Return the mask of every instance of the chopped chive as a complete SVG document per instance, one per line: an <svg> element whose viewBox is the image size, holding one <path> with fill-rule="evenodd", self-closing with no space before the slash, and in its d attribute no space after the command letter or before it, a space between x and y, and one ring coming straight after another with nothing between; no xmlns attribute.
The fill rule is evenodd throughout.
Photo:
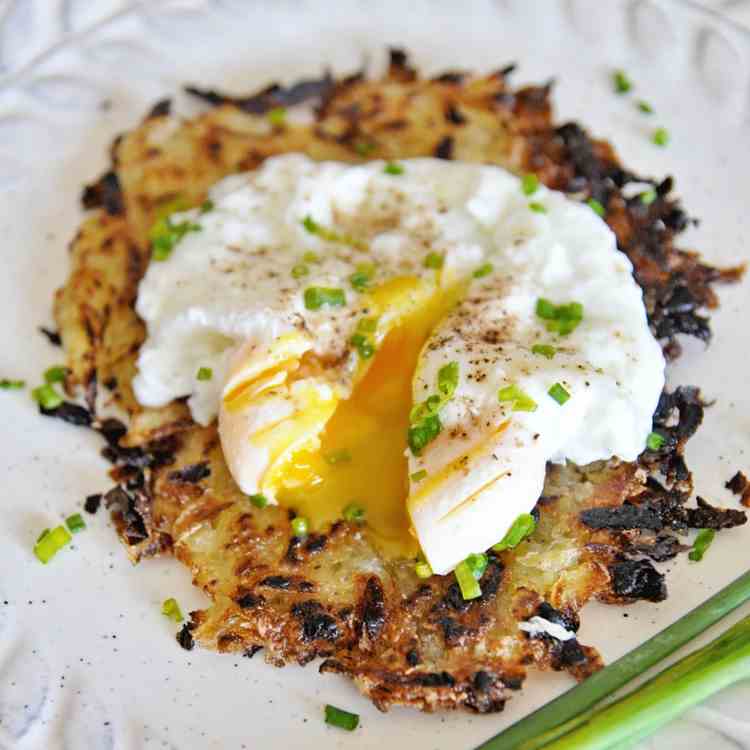
<svg viewBox="0 0 750 750"><path fill-rule="evenodd" d="M466 558L465 562L478 582L482 577L488 565L488 557L483 553L472 553Z"/></svg>
<svg viewBox="0 0 750 750"><path fill-rule="evenodd" d="M557 350L555 346L543 344L534 344L531 349L532 353L538 355L543 356L548 359L552 359L555 355Z"/></svg>
<svg viewBox="0 0 750 750"><path fill-rule="evenodd" d="M410 480L413 482L417 482L421 481L427 477L427 471L423 469L412 473L410 476Z"/></svg>
<svg viewBox="0 0 750 750"><path fill-rule="evenodd" d="M346 305L346 297L343 289L336 288L316 287L308 287L304 293L304 299L305 307L310 310L319 310L322 306L339 307Z"/></svg>
<svg viewBox="0 0 750 750"><path fill-rule="evenodd" d="M359 505L355 503L351 503L345 507L343 511L343 518L350 522L355 522L359 523L364 521L365 517L365 510Z"/></svg>
<svg viewBox="0 0 750 750"><path fill-rule="evenodd" d="M340 709L331 705L325 705L325 722L330 725L349 731L353 731L359 726L359 715Z"/></svg>
<svg viewBox="0 0 750 750"><path fill-rule="evenodd" d="M604 217L606 213L605 207L597 200L593 198L589 198L587 201L587 205L598 215L601 217Z"/></svg>
<svg viewBox="0 0 750 750"><path fill-rule="evenodd" d="M652 189L645 191L639 195L640 202L644 205L649 205L655 201L657 197L657 193L655 189Z"/></svg>
<svg viewBox="0 0 750 750"><path fill-rule="evenodd" d="M215 206L214 202L210 199L206 199L203 203L200 208L200 214L204 214L214 210Z"/></svg>
<svg viewBox="0 0 750 750"><path fill-rule="evenodd" d="M430 578L433 574L431 567L426 561L417 561L415 564L415 572L418 578L423 579Z"/></svg>
<svg viewBox="0 0 750 750"><path fill-rule="evenodd" d="M555 319L557 316L557 306L545 298L538 298L535 310L537 316L543 319Z"/></svg>
<svg viewBox="0 0 750 750"><path fill-rule="evenodd" d="M0 381L0 389L5 390L18 390L24 388L26 384L24 380L16 380L12 379L2 378Z"/></svg>
<svg viewBox="0 0 750 750"><path fill-rule="evenodd" d="M74 534L78 533L86 529L86 525L80 513L76 513L66 518L66 525L69 531Z"/></svg>
<svg viewBox="0 0 750 750"><path fill-rule="evenodd" d="M480 597L482 592L478 580L475 576L474 571L465 560L456 566L454 573L464 600L471 600Z"/></svg>
<svg viewBox="0 0 750 750"><path fill-rule="evenodd" d="M500 552L509 549L513 549L524 539L533 533L536 527L536 520L530 513L523 513L518 516L506 533L500 542L493 546L493 550Z"/></svg>
<svg viewBox="0 0 750 750"><path fill-rule="evenodd" d="M44 379L46 383L51 384L64 382L68 371L66 367L62 366L54 366L47 369L44 374Z"/></svg>
<svg viewBox="0 0 750 750"><path fill-rule="evenodd" d="M168 259L176 245L190 232L201 231L202 227L198 224L187 220L174 224L168 215L158 219L149 232L149 238L152 250L152 259L156 261L164 261Z"/></svg>
<svg viewBox="0 0 750 750"><path fill-rule="evenodd" d="M335 465L341 463L347 463L352 461L352 455L347 449L341 449L340 450L328 452L324 456L325 461L330 465Z"/></svg>
<svg viewBox="0 0 750 750"><path fill-rule="evenodd" d="M538 189L540 185L540 181L536 175L532 173L524 175L521 180L521 186L523 194L528 196L533 195Z"/></svg>
<svg viewBox="0 0 750 750"><path fill-rule="evenodd" d="M647 114L653 114L654 110L650 104L644 100L639 100L635 103L640 112Z"/></svg>
<svg viewBox="0 0 750 750"><path fill-rule="evenodd" d="M247 496L252 505L259 509L265 508L268 504L268 499L264 494L259 493Z"/></svg>
<svg viewBox="0 0 750 750"><path fill-rule="evenodd" d="M668 130L662 127L658 127L654 132L652 136L652 140L654 144L664 148L668 144L670 140L670 136Z"/></svg>
<svg viewBox="0 0 750 750"><path fill-rule="evenodd" d="M452 361L440 368L438 372L438 390L441 396L446 400L452 398L458 385L459 379L459 365L457 361Z"/></svg>
<svg viewBox="0 0 750 750"><path fill-rule="evenodd" d="M371 333L376 331L378 322L377 318L373 317L364 317L358 322L357 329L359 332L366 333Z"/></svg>
<svg viewBox="0 0 750 750"><path fill-rule="evenodd" d="M316 222L308 213L302 221L302 226L310 233L318 236L323 240L328 242L345 244L350 245L360 250L368 249L364 243L352 237L341 234L331 229L325 227ZM302 259L308 262L317 262L319 259L317 255L313 253L305 253Z"/></svg>
<svg viewBox="0 0 750 750"><path fill-rule="evenodd" d="M373 142L360 141L355 144L355 150L357 154L363 157L366 157L372 154L376 150L376 146Z"/></svg>
<svg viewBox="0 0 750 750"><path fill-rule="evenodd" d="M291 528L294 536L299 537L305 537L308 533L308 522L306 518L297 516L291 520Z"/></svg>
<svg viewBox="0 0 750 750"><path fill-rule="evenodd" d="M36 541L38 543L45 537L50 533L50 528L46 528L41 532Z"/></svg>
<svg viewBox="0 0 750 750"><path fill-rule="evenodd" d="M657 451L661 449L666 442L666 438L662 435L656 432L650 432L647 438L646 445L649 450L653 451Z"/></svg>
<svg viewBox="0 0 750 750"><path fill-rule="evenodd" d="M538 298L536 306L536 315L546 321L546 327L548 331L557 333L564 336L572 332L581 322L583 318L583 307L581 303L575 302L560 305L556 305L545 298Z"/></svg>
<svg viewBox="0 0 750 750"><path fill-rule="evenodd" d="M442 425L438 414L432 414L423 419L419 424L409 428L407 435L407 441L410 449L414 456L419 456L426 445L433 441L438 435L442 429Z"/></svg>
<svg viewBox="0 0 750 750"><path fill-rule="evenodd" d="M369 263L365 264L359 264L356 269L355 273L350 275L349 280L354 289L361 292L365 291L369 285L376 271L374 264Z"/></svg>
<svg viewBox="0 0 750 750"><path fill-rule="evenodd" d="M266 116L270 123L275 126L281 126L285 123L286 115L286 109L283 107L277 107L268 111Z"/></svg>
<svg viewBox="0 0 750 750"><path fill-rule="evenodd" d="M429 252L425 257L423 263L426 268L438 270L442 268L444 264L444 256L436 252Z"/></svg>
<svg viewBox="0 0 750 750"><path fill-rule="evenodd" d="M715 529L706 528L699 531L694 541L692 549L688 554L689 559L692 561L697 562L702 560L705 553L714 540L715 534Z"/></svg>
<svg viewBox="0 0 750 750"><path fill-rule="evenodd" d="M617 70L613 72L612 78L615 92L618 94L624 94L630 91L633 85L623 70Z"/></svg>
<svg viewBox="0 0 750 750"><path fill-rule="evenodd" d="M42 533L34 547L34 554L43 564L47 564L61 548L70 543L72 536L64 526L60 525L46 533Z"/></svg>
<svg viewBox="0 0 750 750"><path fill-rule="evenodd" d="M303 261L307 263L316 263L320 262L320 256L313 251L306 251L302 257Z"/></svg>
<svg viewBox="0 0 750 750"><path fill-rule="evenodd" d="M384 173L390 175L397 176L403 174L405 170L402 164L392 162L388 162L384 167Z"/></svg>
<svg viewBox="0 0 750 750"><path fill-rule="evenodd" d="M375 347L374 345L367 336L361 333L355 333L350 339L350 343L356 348L359 355L362 359L368 359L372 357L375 351Z"/></svg>
<svg viewBox="0 0 750 750"><path fill-rule="evenodd" d="M499 389L497 396L499 402L512 402L512 411L532 412L537 409L537 405L535 401L525 393L515 384L510 385Z"/></svg>
<svg viewBox="0 0 750 750"><path fill-rule="evenodd" d="M177 623L182 622L184 618L177 602L175 598L167 598L162 605L162 614Z"/></svg>
<svg viewBox="0 0 750 750"><path fill-rule="evenodd" d="M291 274L293 278L298 279L303 277L309 274L309 268L305 263L299 263L301 264L296 264L292 267Z"/></svg>
<svg viewBox="0 0 750 750"><path fill-rule="evenodd" d="M55 390L53 386L47 383L32 390L31 396L44 410L52 410L60 406L63 402L62 396Z"/></svg>
<svg viewBox="0 0 750 750"><path fill-rule="evenodd" d="M541 203L537 202L530 202L528 205L530 210L534 212L543 214L547 213L547 209L545 205Z"/></svg>
<svg viewBox="0 0 750 750"><path fill-rule="evenodd" d="M488 262L478 267L473 273L473 278L481 278L486 276L493 272L493 264Z"/></svg>
<svg viewBox="0 0 750 750"><path fill-rule="evenodd" d="M304 217L302 222L303 226L308 232L312 234L316 234L320 232L322 228L309 214Z"/></svg>
<svg viewBox="0 0 750 750"><path fill-rule="evenodd" d="M559 405L562 405L570 399L570 393L558 382L553 385L548 391L548 395L554 399Z"/></svg>
<svg viewBox="0 0 750 750"><path fill-rule="evenodd" d="M196 375L197 381L208 381L212 379L213 373L212 369L207 367L202 366L198 370Z"/></svg>

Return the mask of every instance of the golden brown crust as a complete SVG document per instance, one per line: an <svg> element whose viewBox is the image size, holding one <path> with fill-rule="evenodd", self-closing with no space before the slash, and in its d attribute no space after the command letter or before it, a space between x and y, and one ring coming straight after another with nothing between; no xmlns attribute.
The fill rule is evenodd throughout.
<svg viewBox="0 0 750 750"><path fill-rule="evenodd" d="M517 625L537 613L575 631L578 611L591 597L611 602L664 598L664 579L646 558L667 559L681 548L665 529L691 522L682 508L690 488L680 453L685 440L698 424L701 407L697 394L683 393L664 405L658 426L669 439L663 451L651 457L651 466L667 475L671 489L645 482L644 468L614 462L583 467L551 467L538 508L539 526L533 537L511 552L491 553L480 600L464 603L452 576L417 579L412 561L384 558L370 540L366 526L339 522L324 533L297 540L292 534L287 512L280 508L255 509L237 489L225 465L214 429L195 426L182 401L157 410L140 407L129 388L144 330L132 306L148 258L148 231L160 207L179 196L189 204L200 204L210 186L228 173L256 168L269 155L298 150L314 158L358 162L370 156L387 159L430 155L497 164L516 172L534 171L548 185L600 201L644 291L653 329L675 355L679 331L708 338L707 322L697 312L716 303L710 283L730 278L673 246L673 238L688 220L669 195L670 183L654 183L659 197L648 206L624 198L621 188L635 178L621 168L609 144L591 139L576 125L553 124L548 86L512 90L507 83L509 68L481 78L453 72L430 80L420 79L402 53L393 52L386 77L372 82L360 74L339 80L306 81L286 89L274 86L248 98L229 99L215 92L198 92L213 108L186 123L171 117L168 103L158 103L141 125L113 144L113 170L84 193L86 206L94 209L72 244L70 278L57 295L55 309L71 369L68 387L84 386L93 408L96 382L107 385L106 395L129 413L129 430L100 422L119 486L104 498L114 510L118 529L132 559L170 551L191 569L195 582L214 602L207 610L195 612L178 641L252 655L260 647L274 664L325 657L322 671L348 674L381 709L400 703L427 710L462 707L481 712L498 710L522 682L528 665L567 670L579 680L601 665L597 652L576 642L524 635ZM318 112L312 124L271 125L264 112L312 98ZM719 524L741 522L713 513ZM669 415L679 410L676 428Z"/></svg>

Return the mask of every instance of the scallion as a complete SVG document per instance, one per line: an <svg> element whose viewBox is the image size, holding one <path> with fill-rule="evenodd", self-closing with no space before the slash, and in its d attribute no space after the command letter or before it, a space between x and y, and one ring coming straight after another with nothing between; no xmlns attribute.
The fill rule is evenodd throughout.
<svg viewBox="0 0 750 750"><path fill-rule="evenodd" d="M286 118L286 109L283 107L277 107L268 111L266 116L271 124L277 127L284 125Z"/></svg>
<svg viewBox="0 0 750 750"><path fill-rule="evenodd" d="M629 92L632 87L631 81L623 70L617 70L613 72L612 78L614 89L617 94L623 94Z"/></svg>
<svg viewBox="0 0 750 750"><path fill-rule="evenodd" d="M438 270L442 268L444 264L444 256L436 252L429 252L425 257L423 263L425 267L431 269Z"/></svg>
<svg viewBox="0 0 750 750"><path fill-rule="evenodd" d="M604 217L606 213L605 207L597 200L593 198L589 198L587 201L587 205L598 215L601 217Z"/></svg>
<svg viewBox="0 0 750 750"><path fill-rule="evenodd" d="M0 381L0 389L5 390L18 390L24 388L26 384L24 380L16 380L12 379L2 378Z"/></svg>
<svg viewBox="0 0 750 750"><path fill-rule="evenodd" d="M353 731L359 726L359 715L340 709L331 705L325 705L325 722L330 725L349 731Z"/></svg>
<svg viewBox="0 0 750 750"><path fill-rule="evenodd" d="M252 505L260 509L265 508L268 504L268 499L264 494L258 493L247 496Z"/></svg>
<svg viewBox="0 0 750 750"><path fill-rule="evenodd" d="M423 469L413 472L410 476L410 480L413 482L419 482L423 480L423 479L427 477L427 471Z"/></svg>
<svg viewBox="0 0 750 750"><path fill-rule="evenodd" d="M364 521L365 517L365 510L359 505L355 503L350 503L343 509L343 517L346 521L360 523Z"/></svg>
<svg viewBox="0 0 750 750"><path fill-rule="evenodd" d="M660 434L656 432L650 432L647 438L646 445L649 450L653 451L657 451L661 449L667 440Z"/></svg>
<svg viewBox="0 0 750 750"><path fill-rule="evenodd" d="M454 571L455 577L460 589L462 596L464 600L471 600L480 597L482 592L478 580L475 576L474 571L469 565L465 559L457 565Z"/></svg>
<svg viewBox="0 0 750 750"><path fill-rule="evenodd" d="M654 144L664 148L668 144L670 140L670 136L668 130L662 127L658 127L654 132L652 136L652 140Z"/></svg>
<svg viewBox="0 0 750 750"><path fill-rule="evenodd" d="M527 196L533 195L539 189L540 182L537 176L531 172L522 176L521 183L522 192Z"/></svg>
<svg viewBox="0 0 750 750"><path fill-rule="evenodd" d="M426 561L420 560L415 563L415 572L418 578L423 579L430 578L433 574L431 567Z"/></svg>
<svg viewBox="0 0 750 750"><path fill-rule="evenodd" d="M310 310L320 310L323 306L336 307L340 307L346 305L346 297L343 289L337 288L315 287L308 287L304 293L304 299L305 307Z"/></svg>
<svg viewBox="0 0 750 750"><path fill-rule="evenodd" d="M291 529L294 536L299 537L305 537L308 533L308 522L306 518L298 516L291 520Z"/></svg>
<svg viewBox="0 0 750 750"><path fill-rule="evenodd" d="M376 150L376 146L374 143L365 141L358 141L355 145L355 151L359 156L366 157L372 154Z"/></svg>
<svg viewBox="0 0 750 750"><path fill-rule="evenodd" d="M650 104L644 100L639 100L635 103L639 111L645 114L653 114L654 110Z"/></svg>
<svg viewBox="0 0 750 750"><path fill-rule="evenodd" d="M359 264L356 269L355 273L350 275L349 280L354 289L361 292L365 291L371 282L376 270L374 264L367 263L369 264Z"/></svg>
<svg viewBox="0 0 750 750"><path fill-rule="evenodd" d="M33 550L35 555L43 564L47 564L57 552L71 542L72 536L64 526L60 525L45 534L43 533L35 545Z"/></svg>
<svg viewBox="0 0 750 750"><path fill-rule="evenodd" d="M583 316L583 307L581 303L573 301L569 303L557 305L544 298L538 298L535 310L538 317L546 321L545 324L548 331L557 333L563 336L570 334L582 322Z"/></svg>
<svg viewBox="0 0 750 750"><path fill-rule="evenodd" d="M493 264L488 262L478 267L473 273L473 278L482 278L492 273L493 269Z"/></svg>
<svg viewBox="0 0 750 750"><path fill-rule="evenodd" d="M198 381L207 381L211 380L213 376L213 372L211 368L205 367L203 366L198 369L196 376Z"/></svg>
<svg viewBox="0 0 750 750"><path fill-rule="evenodd" d="M152 251L152 259L156 261L164 261L168 259L176 245L181 241L186 234L202 230L200 225L187 220L175 224L171 221L170 216L164 216L156 221L149 233Z"/></svg>
<svg viewBox="0 0 750 750"><path fill-rule="evenodd" d="M425 418L417 425L410 427L407 434L407 441L410 449L413 455L419 456L424 448L438 436L442 428L442 425L438 414L434 414Z"/></svg>
<svg viewBox="0 0 750 750"><path fill-rule="evenodd" d="M310 271L308 266L303 263L298 263L293 266L291 270L291 274L293 278L298 279L308 275Z"/></svg>
<svg viewBox="0 0 750 750"><path fill-rule="evenodd" d="M750 572L746 572L709 599L632 651L589 677L577 686L522 719L480 746L477 750L538 750L575 728L585 724L594 706L661 661L750 599ZM685 687L692 691L691 680L678 680L671 676L669 682L664 681L662 698L667 702L675 700L675 689ZM629 708L622 721L636 720L642 713ZM609 743L603 742L601 747L611 747ZM642 711L649 711L648 706L644 706ZM729 659L736 658L730 652ZM720 668L716 674L724 673Z"/></svg>
<svg viewBox="0 0 750 750"><path fill-rule="evenodd" d="M384 167L384 173L389 175L396 176L402 175L405 171L403 166L401 164L394 162L388 162Z"/></svg>
<svg viewBox="0 0 750 750"><path fill-rule="evenodd" d="M493 546L493 550L499 552L514 548L524 539L531 535L536 528L536 522L534 516L528 513L523 513L518 516L506 533L502 540Z"/></svg>
<svg viewBox="0 0 750 750"><path fill-rule="evenodd" d="M32 390L31 396L44 410L52 410L58 407L63 403L64 399L55 389L51 384L47 383Z"/></svg>
<svg viewBox="0 0 750 750"><path fill-rule="evenodd" d="M705 553L714 540L715 534L715 529L706 528L699 531L694 540L693 546L688 555L689 559L692 561L697 562L702 560Z"/></svg>
<svg viewBox="0 0 750 750"><path fill-rule="evenodd" d="M512 411L531 412L537 410L537 403L514 383L499 389L497 396L499 402L512 402Z"/></svg>
<svg viewBox="0 0 750 750"><path fill-rule="evenodd" d="M534 212L538 213L543 214L547 213L547 209L545 205L539 202L533 201L528 204L529 209Z"/></svg>
<svg viewBox="0 0 750 750"><path fill-rule="evenodd" d="M642 192L639 196L640 202L644 205L650 205L656 200L657 196L656 190L652 188L652 189Z"/></svg>
<svg viewBox="0 0 750 750"><path fill-rule="evenodd" d="M560 405L562 405L568 401L570 397L570 393L565 389L563 385L557 382L548 390L548 395Z"/></svg>
<svg viewBox="0 0 750 750"><path fill-rule="evenodd" d="M44 376L45 382L49 384L62 383L64 382L68 371L66 367L62 366L52 366L45 371Z"/></svg>
<svg viewBox="0 0 750 750"><path fill-rule="evenodd" d="M69 531L73 534L78 533L86 529L86 525L80 513L76 513L66 518L66 525Z"/></svg>
<svg viewBox="0 0 750 750"><path fill-rule="evenodd" d="M163 602L162 609L162 614L177 623L182 622L184 618L181 611L178 603L175 598L169 598Z"/></svg>
<svg viewBox="0 0 750 750"><path fill-rule="evenodd" d="M543 356L548 359L552 359L555 355L557 350L555 346L543 344L534 344L531 349L532 353L541 356Z"/></svg>
<svg viewBox="0 0 750 750"><path fill-rule="evenodd" d="M350 343L356 348L359 355L362 359L368 359L372 357L375 351L375 346L365 334L360 333L356 333L350 338Z"/></svg>

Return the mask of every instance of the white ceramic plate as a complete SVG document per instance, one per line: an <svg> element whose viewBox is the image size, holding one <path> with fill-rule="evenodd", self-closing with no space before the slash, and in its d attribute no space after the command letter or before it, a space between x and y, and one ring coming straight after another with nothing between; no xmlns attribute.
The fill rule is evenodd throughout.
<svg viewBox="0 0 750 750"><path fill-rule="evenodd" d="M496 0L466 5L445 0L332 3L258 0L127 2L114 0L0 1L0 222L4 263L0 283L0 375L37 382L43 369L61 358L35 330L50 321L50 296L66 275L66 245L80 219L77 197L82 184L106 167L106 147L116 133L132 126L155 99L174 94L185 81L243 92L278 78L288 80L329 65L341 73L381 57L385 44L403 44L426 71L461 67L486 70L519 60L518 81L558 80L555 97L560 118L576 118L617 145L626 165L642 173L675 175L686 206L703 221L683 242L701 249L710 262L729 265L750 256L747 245L750 160L750 34L693 6L668 1ZM3 392L0 452L4 479L0 552L0 748L304 748L471 748L571 684L563 675L532 676L524 692L500 716L426 715L400 709L382 716L342 678L316 675L315 667L274 669L261 661L179 649L159 603L175 595L187 610L204 605L184 569L170 559L130 567L102 511L89 521L89 530L46 568L30 554L37 533L80 507L84 495L107 487L98 441L84 431L38 416L27 392ZM717 402L688 451L700 494L734 507L736 502L722 486L737 468L750 468L750 400L745 352L750 351L748 283L722 292L722 309L714 318L715 341L708 353L692 342L670 375L673 382L698 384ZM702 564L674 563L667 602L625 608L587 607L581 637L612 660L671 622L750 566L750 528L722 533ZM749 688L736 687L692 713L649 742L652 747L750 747L750 724L745 723ZM628 100L611 94L611 68L624 67L659 114L647 119ZM329 702L362 714L362 726L353 736L323 725L322 705ZM651 145L648 134L657 124L668 127L674 140L666 150Z"/></svg>

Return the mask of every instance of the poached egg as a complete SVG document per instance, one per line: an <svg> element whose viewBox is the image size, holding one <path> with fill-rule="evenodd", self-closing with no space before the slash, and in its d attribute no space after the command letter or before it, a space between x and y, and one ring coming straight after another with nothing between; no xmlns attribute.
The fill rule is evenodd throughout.
<svg viewBox="0 0 750 750"><path fill-rule="evenodd" d="M322 163L294 154L269 159L255 172L227 177L210 191L210 208L170 216L170 226L188 226L166 259L152 262L140 285L136 310L149 327L133 388L142 405L157 407L186 396L194 419L205 426L217 418L226 463L242 492L293 508L314 530L341 517L347 507L359 509L376 542L400 555L416 555L420 548L435 573L447 573L466 557L500 542L518 516L531 510L541 495L547 461L584 463L614 457L633 461L644 448L664 380L664 358L648 327L641 291L608 226L590 207L498 168L425 158L357 165Z"/></svg>

